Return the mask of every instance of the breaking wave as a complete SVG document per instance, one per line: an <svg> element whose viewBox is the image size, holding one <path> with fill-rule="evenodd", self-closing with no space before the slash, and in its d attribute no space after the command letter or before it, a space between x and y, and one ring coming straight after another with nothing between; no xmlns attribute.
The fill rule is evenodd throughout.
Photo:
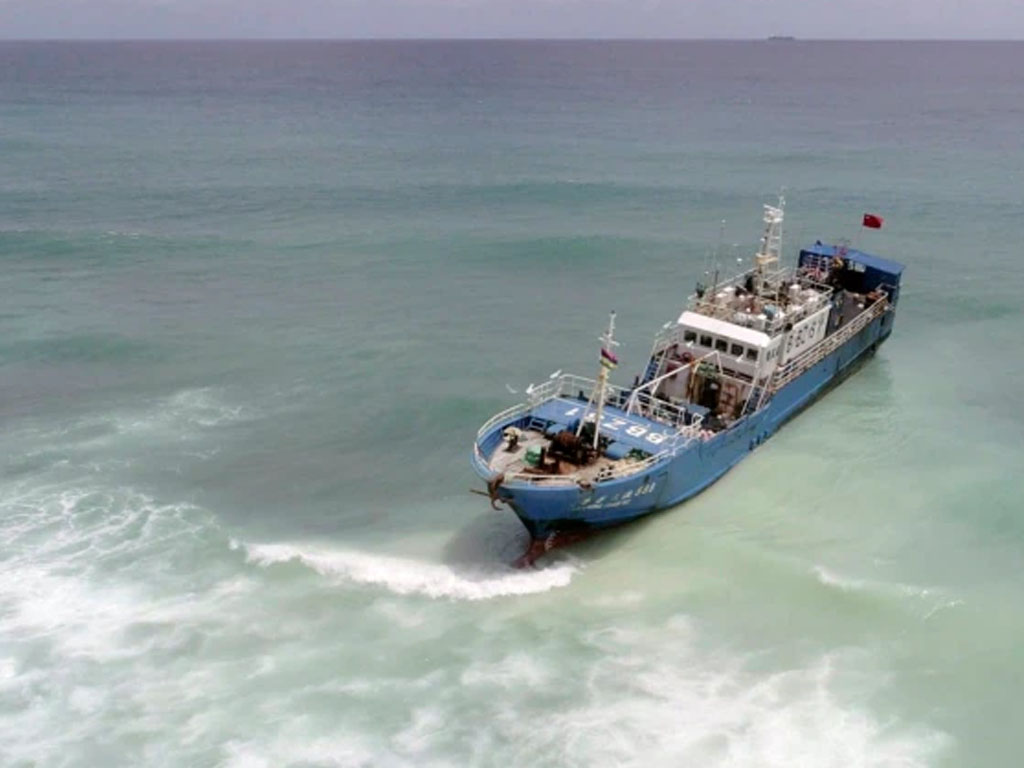
<svg viewBox="0 0 1024 768"><path fill-rule="evenodd" d="M927 608L924 618L929 618L940 610L956 607L963 604L962 600L949 597L943 590L908 584L883 582L849 577L838 574L820 565L816 565L811 571L821 585L850 594L876 595L884 598L907 599L915 601Z"/></svg>
<svg viewBox="0 0 1024 768"><path fill-rule="evenodd" d="M460 568L443 564L355 551L333 550L310 545L278 544L244 545L247 560L264 567L293 562L300 563L324 576L355 584L381 587L400 595L418 594L437 599L446 598L456 600L484 600L501 597L542 593L568 585L580 567L568 557L538 569L515 569L507 566Z"/></svg>
<svg viewBox="0 0 1024 768"><path fill-rule="evenodd" d="M250 598L253 581L205 556L222 550L224 538L211 514L189 503L164 503L134 490L85 483L77 487L49 485L9 486L0 501L0 632L4 657L0 659L0 698L7 717L0 718L0 742L7 764L59 764L92 762L89 744L102 740L125 743L124 713L141 723L147 741L157 744L168 721L184 724L188 712L195 711L211 666L202 664L182 671L182 679L167 679L166 666L178 659L191 658L202 644L229 639Z"/></svg>
<svg viewBox="0 0 1024 768"><path fill-rule="evenodd" d="M590 620L550 633L550 609L511 603L507 612L484 606L444 607L442 600L465 601L541 593L568 585L581 567L562 555L538 571L479 565L470 568L312 545L231 543L246 559L226 553L227 537L208 512L185 504L162 504L136 491L86 488L29 490L1 501L0 625L11 650L0 655L0 695L17 709L0 727L0 740L15 763L56 763L100 736L126 748L143 738L152 754L175 749L190 762L217 760L230 767L311 764L364 766L498 763L543 766L720 766L929 766L950 741L941 732L873 710L887 680L867 655L838 651L811 657L793 666L767 670L758 658L702 646L700 634L688 618L652 619L631 609L644 603L642 593L618 591L613 602L629 619L595 627ZM338 582L385 590L369 607L274 576L269 569L301 568ZM288 719L289 712L328 710L337 716ZM357 611L366 634L345 635ZM467 617L507 614L479 625ZM394 595L421 595L438 600L413 602ZM365 712L390 713L370 725ZM420 664L424 652L447 659ZM358 638L376 638L373 653ZM508 617L519 627L510 636Z"/></svg>

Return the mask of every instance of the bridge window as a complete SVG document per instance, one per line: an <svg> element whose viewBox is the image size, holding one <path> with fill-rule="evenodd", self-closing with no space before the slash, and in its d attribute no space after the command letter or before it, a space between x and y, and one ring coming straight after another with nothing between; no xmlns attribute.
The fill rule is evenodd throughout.
<svg viewBox="0 0 1024 768"><path fill-rule="evenodd" d="M708 335L701 335L700 340L700 345L706 347L710 348L712 345L712 337Z"/></svg>
<svg viewBox="0 0 1024 768"><path fill-rule="evenodd" d="M685 330L684 333L684 342L691 343L696 341L697 335L695 331L691 330Z"/></svg>
<svg viewBox="0 0 1024 768"><path fill-rule="evenodd" d="M727 351L728 345L726 341L722 339L716 339L715 344L715 349L719 351L723 352Z"/></svg>
<svg viewBox="0 0 1024 768"><path fill-rule="evenodd" d="M758 358L758 350L754 348L746 348L746 356L748 360L756 361Z"/></svg>
<svg viewBox="0 0 1024 768"><path fill-rule="evenodd" d="M730 353L732 356L741 357L744 353L744 348L741 344L731 344Z"/></svg>

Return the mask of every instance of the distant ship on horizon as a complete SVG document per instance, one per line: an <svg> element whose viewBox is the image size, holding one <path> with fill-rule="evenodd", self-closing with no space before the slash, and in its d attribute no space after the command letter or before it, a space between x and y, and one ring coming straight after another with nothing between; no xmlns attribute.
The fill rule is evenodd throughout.
<svg viewBox="0 0 1024 768"><path fill-rule="evenodd" d="M794 41L797 39L793 36L785 35L772 35L767 38L768 41Z"/></svg>

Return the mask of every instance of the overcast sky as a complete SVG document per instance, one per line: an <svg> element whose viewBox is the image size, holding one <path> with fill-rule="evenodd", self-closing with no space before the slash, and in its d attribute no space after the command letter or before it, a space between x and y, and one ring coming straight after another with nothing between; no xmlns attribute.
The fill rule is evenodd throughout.
<svg viewBox="0 0 1024 768"><path fill-rule="evenodd" d="M92 38L271 37L359 38L388 37L578 37L763 38L776 33L808 38L951 38L1024 39L1024 0L0 0L0 38Z"/></svg>

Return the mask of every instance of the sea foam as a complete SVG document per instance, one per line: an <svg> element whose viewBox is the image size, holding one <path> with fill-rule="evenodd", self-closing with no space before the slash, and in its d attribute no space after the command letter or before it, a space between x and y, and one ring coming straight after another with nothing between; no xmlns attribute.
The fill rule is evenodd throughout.
<svg viewBox="0 0 1024 768"><path fill-rule="evenodd" d="M461 568L444 564L356 551L329 549L321 546L280 543L276 544L244 544L247 561L266 567L291 562L298 562L324 576L350 583L381 587L399 595L419 595L457 600L483 600L507 596L537 594L568 585L579 568L575 561L564 559L541 568L517 570L507 566Z"/></svg>
<svg viewBox="0 0 1024 768"><path fill-rule="evenodd" d="M867 707L889 678L870 656L855 650L839 649L812 656L795 666L765 670L761 658L734 651L702 648L700 631L684 616L675 616L661 625L606 626L581 634L580 661L568 655L559 667L560 691L567 691L567 703L555 711L536 711L530 704L538 692L524 680L484 703L479 718L490 726L479 747L485 755L506 751L508 743L516 745L505 761L513 764L573 766L704 766L708 768L813 766L817 768L922 767L930 765L950 744L949 736L926 726L877 714ZM481 688L507 678L509 671L522 667L521 660L506 657L488 666L477 663L460 679L461 690Z"/></svg>

